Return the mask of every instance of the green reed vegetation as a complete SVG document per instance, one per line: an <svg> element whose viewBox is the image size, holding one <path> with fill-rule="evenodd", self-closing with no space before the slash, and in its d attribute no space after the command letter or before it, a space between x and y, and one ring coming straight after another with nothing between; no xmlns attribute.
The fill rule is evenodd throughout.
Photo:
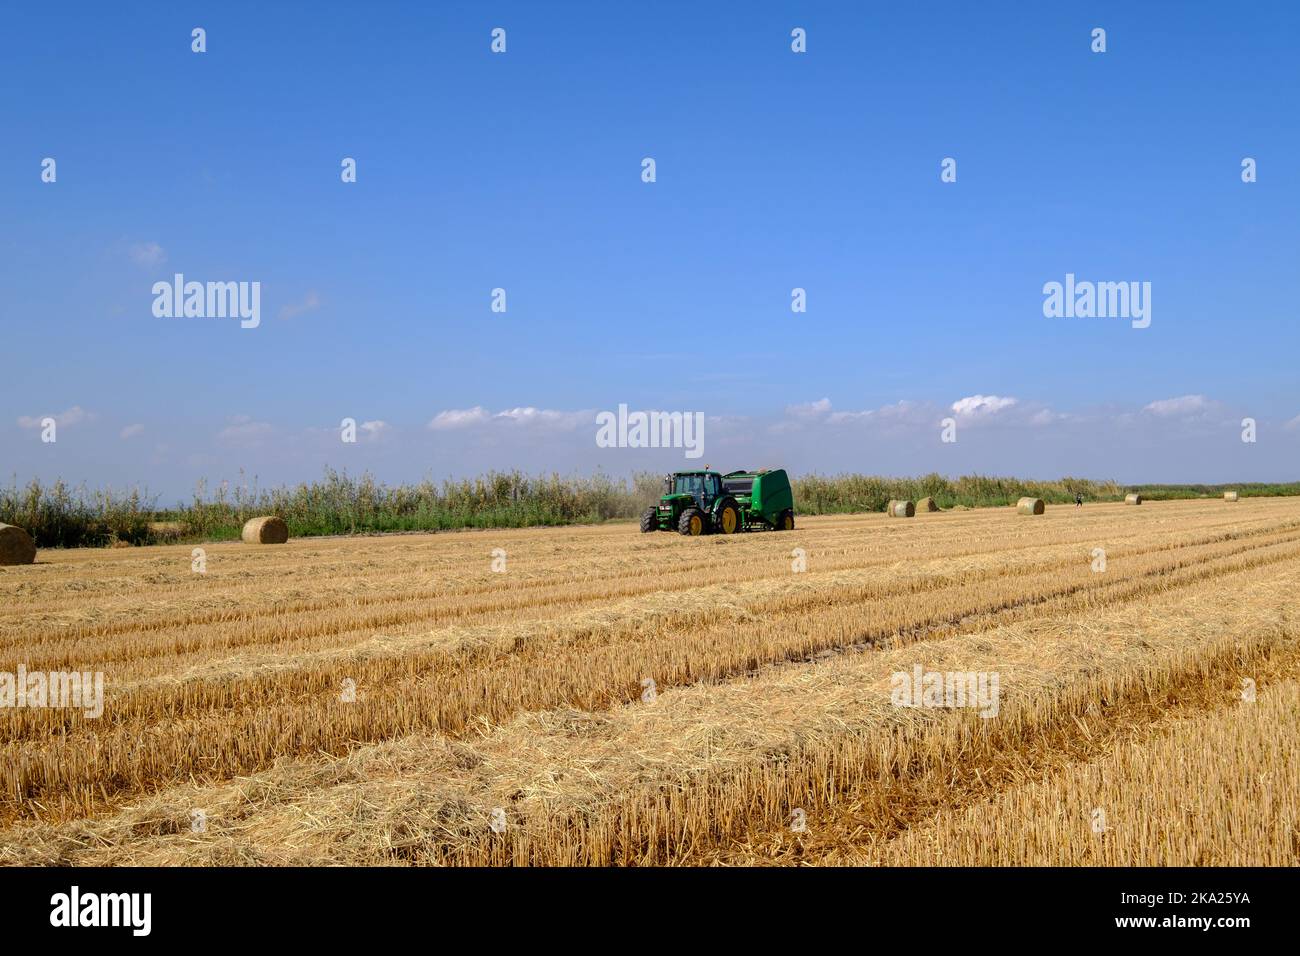
<svg viewBox="0 0 1300 956"><path fill-rule="evenodd" d="M634 518L660 495L662 475L641 472L629 480L617 480L602 474L587 477L531 476L518 472L494 472L474 478L389 486L366 474L356 477L328 469L320 480L295 486L262 489L254 482L223 483L211 489L201 482L190 502L160 508L157 496L141 490L90 490L60 481L0 487L0 522L27 528L41 548L235 539L247 518L271 513L284 517L293 536L558 525ZM1070 503L1078 493L1088 502L1121 500L1126 492L1136 491L1151 499L1217 497L1230 488L1246 495L1300 495L1300 483L1276 484L1122 486L1114 482L1072 478L1046 482L974 475L950 478L935 474L914 478L890 478L852 474L825 476L813 474L793 479L796 513L808 515L881 511L889 499L933 496L941 508L1012 505L1021 495L1039 497L1050 503Z"/></svg>

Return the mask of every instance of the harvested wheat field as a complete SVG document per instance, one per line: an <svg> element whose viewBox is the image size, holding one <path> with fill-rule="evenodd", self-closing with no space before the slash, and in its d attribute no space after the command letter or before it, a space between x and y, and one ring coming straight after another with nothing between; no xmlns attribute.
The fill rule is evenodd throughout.
<svg viewBox="0 0 1300 956"><path fill-rule="evenodd" d="M637 532L633 525L297 540L272 548L239 543L205 545L205 573L199 573L190 546L40 552L34 565L0 567L0 671L103 671L106 686L102 718L71 709L0 710L0 862L12 864L1166 864L1300 864L1300 499L1250 498L1229 510L1219 500L1059 507L1028 523L1009 508L943 512L905 523L880 514L799 519L796 531L693 538ZM994 674L997 706L897 706L895 674Z"/></svg>

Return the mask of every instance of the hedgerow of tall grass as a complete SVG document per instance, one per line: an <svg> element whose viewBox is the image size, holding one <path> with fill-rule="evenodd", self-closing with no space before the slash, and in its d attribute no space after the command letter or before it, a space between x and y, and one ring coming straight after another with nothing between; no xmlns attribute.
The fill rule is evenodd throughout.
<svg viewBox="0 0 1300 956"><path fill-rule="evenodd" d="M1221 497L1224 491L1237 491L1241 497L1255 497L1288 496L1300 494L1300 481L1289 483L1244 483L1228 485L1216 485L1196 484L1182 485L1152 484L1131 486L1127 490L1139 493L1145 498L1152 500L1180 499L1204 497L1217 498Z"/></svg>
<svg viewBox="0 0 1300 956"><path fill-rule="evenodd" d="M597 522L637 514L643 503L654 499L658 478L639 475L629 484L600 474L591 477L529 476L519 472L491 473L476 478L391 486L378 482L368 473L357 478L327 468L322 480L287 488L259 489L254 485L219 486L211 494L201 482L190 504L174 513L175 520L183 521L194 535L215 539L237 537L244 521L256 515L274 513L284 518L293 536L486 527L517 527Z"/></svg>
<svg viewBox="0 0 1300 956"><path fill-rule="evenodd" d="M223 482L211 490L200 482L190 502L163 509L147 491L92 491L60 481L0 487L0 522L27 528L40 548L236 539L247 518L274 513L284 518L294 536L574 524L634 518L660 496L662 475L641 472L629 480L616 480L602 474L588 477L529 476L517 471L491 473L474 478L389 486L366 473L357 478L328 468L320 481L262 490L254 481ZM881 511L891 498L933 497L941 508L1012 505L1021 496L1039 497L1050 503L1070 503L1078 493L1090 502L1121 500L1127 491L1137 491L1151 499L1217 496L1228 486L1245 496L1300 494L1300 483L1278 484L1121 486L1115 482L1073 478L1045 482L975 475L951 479L934 473L916 478L889 478L852 474L824 476L814 474L792 479L797 515Z"/></svg>
<svg viewBox="0 0 1300 956"><path fill-rule="evenodd" d="M1126 489L1112 481L1066 478L1055 481L1037 481L973 475L950 479L935 473L917 478L888 478L851 474L828 477L812 475L794 479L793 486L797 512L807 514L847 513L881 511L891 499L919 500L924 497L933 497L940 508L997 506L1013 504L1021 497L1038 497L1049 503L1073 502L1077 493L1090 501L1111 501L1123 499Z"/></svg>
<svg viewBox="0 0 1300 956"><path fill-rule="evenodd" d="M9 488L0 487L0 522L22 527L32 535L39 547L102 546L121 540L132 543L146 543L150 536L149 525L156 510L156 497L137 489L121 493L109 489L90 491L83 485L73 488L60 479L46 486L35 480L20 488L15 481Z"/></svg>

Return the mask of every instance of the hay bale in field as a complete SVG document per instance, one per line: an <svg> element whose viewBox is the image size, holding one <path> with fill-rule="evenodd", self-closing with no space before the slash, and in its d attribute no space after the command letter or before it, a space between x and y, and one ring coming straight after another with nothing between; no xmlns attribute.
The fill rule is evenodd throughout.
<svg viewBox="0 0 1300 956"><path fill-rule="evenodd" d="M1223 497L1225 501L1231 502L1235 502L1239 500L1238 492L1234 491L1224 492Z"/></svg>
<svg viewBox="0 0 1300 956"><path fill-rule="evenodd" d="M1017 504L1017 513L1024 515L1043 515L1045 512L1045 504L1042 499L1029 497L1021 497Z"/></svg>
<svg viewBox="0 0 1300 956"><path fill-rule="evenodd" d="M263 516L248 520L243 527L242 534L242 539L245 543L260 544L279 544L287 542L289 535L286 523L280 518L276 516Z"/></svg>
<svg viewBox="0 0 1300 956"><path fill-rule="evenodd" d="M916 507L913 501L907 500L896 500L891 502L889 515L893 517L914 517L916 512Z"/></svg>
<svg viewBox="0 0 1300 956"><path fill-rule="evenodd" d="M1125 498L1125 505L1141 505L1143 502L1142 495L1134 493L1128 493Z"/></svg>
<svg viewBox="0 0 1300 956"><path fill-rule="evenodd" d="M30 564L34 562L36 553L36 547L31 537L22 528L0 523L0 565Z"/></svg>
<svg viewBox="0 0 1300 956"><path fill-rule="evenodd" d="M925 496L916 503L916 510L919 512L938 512L940 509L931 496Z"/></svg>

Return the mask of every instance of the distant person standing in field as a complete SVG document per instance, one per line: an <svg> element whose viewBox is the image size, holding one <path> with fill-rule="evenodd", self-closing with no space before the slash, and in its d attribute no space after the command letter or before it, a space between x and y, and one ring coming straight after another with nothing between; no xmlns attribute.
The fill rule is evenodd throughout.
<svg viewBox="0 0 1300 956"><path fill-rule="evenodd" d="M1075 500L1076 507L1082 507L1083 499L1081 493L1076 493Z"/></svg>

